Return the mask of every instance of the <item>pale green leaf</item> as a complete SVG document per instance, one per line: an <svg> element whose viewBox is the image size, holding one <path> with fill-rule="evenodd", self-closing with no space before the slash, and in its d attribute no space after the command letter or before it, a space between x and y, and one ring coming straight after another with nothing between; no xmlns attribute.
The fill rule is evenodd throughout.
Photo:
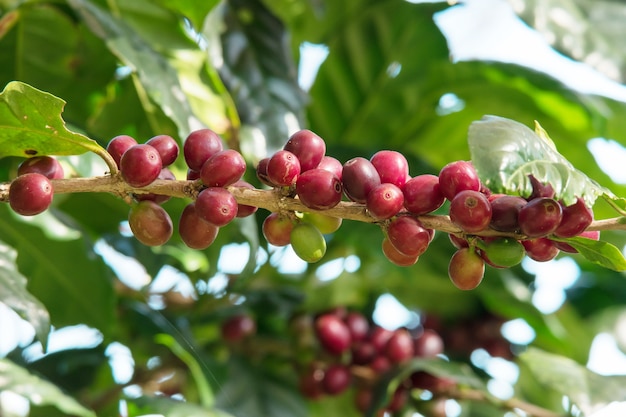
<svg viewBox="0 0 626 417"><path fill-rule="evenodd" d="M487 187L494 191L527 196L533 191L529 176L532 175L541 182L551 184L555 191L556 198L561 199L568 205L574 203L577 197L582 197L588 206L592 206L598 197L603 196L613 197L612 192L588 177L582 172L573 167L571 163L559 153L543 129L538 126L539 135L519 122L498 116L487 115L480 120L472 123L469 128L468 141L472 161L481 179Z"/></svg>
<svg viewBox="0 0 626 417"><path fill-rule="evenodd" d="M26 289L27 281L25 277L18 271L15 263L17 254L14 249L0 241L0 301L6 305L34 327L37 338L42 344L45 350L50 329L50 318L47 310L43 304Z"/></svg>
<svg viewBox="0 0 626 417"><path fill-rule="evenodd" d="M24 397L30 401L32 405L41 406L51 405L55 407L66 414L79 417L96 417L96 414L79 403L73 398L63 393L58 387L44 379L30 373L25 369L15 364L8 359L0 358L0 392L5 391L11 391Z"/></svg>
<svg viewBox="0 0 626 417"><path fill-rule="evenodd" d="M576 237L564 239L555 237L551 237L551 239L569 244L588 260L605 268L611 269L615 271L626 271L626 260L622 252L616 247L608 242L595 240L582 237Z"/></svg>

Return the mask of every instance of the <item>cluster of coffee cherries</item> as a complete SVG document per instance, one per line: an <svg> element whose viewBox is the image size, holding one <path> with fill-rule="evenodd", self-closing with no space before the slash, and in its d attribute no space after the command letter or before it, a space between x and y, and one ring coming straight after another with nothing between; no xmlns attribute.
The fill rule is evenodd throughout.
<svg viewBox="0 0 626 417"><path fill-rule="evenodd" d="M335 396L344 392L350 387L354 388L354 403L356 408L364 413L371 408L374 397L374 390L381 378L386 372L400 368L413 358L434 358L444 353L444 341L436 331L424 328L414 329L401 328L390 330L370 322L363 314L343 308L338 308L318 314L312 318L312 330L316 343L314 348L318 350L313 360L299 368L299 389L305 397L315 400L327 396ZM379 412L383 413L398 414L407 406L410 390L415 389L426 390L441 393L456 383L452 380L438 377L423 371L417 371L398 385L392 396Z"/></svg>
<svg viewBox="0 0 626 417"><path fill-rule="evenodd" d="M219 229L237 217L249 216L256 211L255 207L239 205L233 196L225 187L232 185L251 188L253 186L241 179L246 169L245 160L239 152L229 149L224 149L222 139L210 129L202 129L192 132L186 139L183 146L183 153L188 169L187 180L201 180L203 186L196 199L184 208L179 221L179 234L186 245L194 249L204 249L211 245L217 236ZM175 180L175 177L168 167L177 159L180 151L178 144L170 135L159 135L152 138L140 145L133 137L126 135L113 137L107 146L107 150L118 165L123 180L131 186L139 189L151 184L156 180ZM173 231L172 220L161 204L168 200L170 196L164 195L138 192L133 194L134 200L129 216L129 225L135 237L141 242L150 246L162 245L170 239Z"/></svg>
<svg viewBox="0 0 626 417"><path fill-rule="evenodd" d="M54 193L52 184L50 180L55 179L60 179L64 177L64 169L57 159L49 156L36 156L25 160L18 167L17 176L11 183L9 190L9 203L12 210L21 215L28 216L36 215L48 209L52 202Z"/></svg>
<svg viewBox="0 0 626 417"><path fill-rule="evenodd" d="M509 195L492 193L482 185L472 164L465 161L455 161L442 168L439 177L440 190L450 202L449 212L450 220L463 231L462 236L450 234L450 239L457 250L450 260L448 272L452 281L458 288L466 290L475 288L482 280L486 264L498 268L507 268L516 265L527 255L532 259L541 262L551 260L561 251L574 253L578 252L570 245L557 239L579 236L599 240L599 232L585 230L593 221L593 212L580 197L575 203L568 205L554 198L555 192L551 185L539 181L533 176L528 176L533 190L527 198ZM507 234L513 237L480 237L475 235L490 229ZM454 184L454 187L446 187L445 184ZM517 239L518 234L524 238ZM445 180L453 177L453 181Z"/></svg>

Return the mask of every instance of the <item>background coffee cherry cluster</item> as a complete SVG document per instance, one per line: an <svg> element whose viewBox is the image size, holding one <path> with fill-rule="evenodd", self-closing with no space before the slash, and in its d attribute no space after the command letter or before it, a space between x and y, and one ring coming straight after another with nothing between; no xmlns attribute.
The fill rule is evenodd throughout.
<svg viewBox="0 0 626 417"><path fill-rule="evenodd" d="M262 231L268 242L276 246L291 245L297 255L307 262L318 262L326 252L325 235L337 231L343 220L323 214L344 200L363 204L367 212L383 231L382 252L393 263L400 266L412 266L427 249L435 234L434 230L424 226L419 217L442 209L462 232L448 235L457 250L450 259L448 274L454 285L463 290L473 289L482 281L486 265L505 268L518 264L527 255L538 262L553 259L560 251L577 252L572 246L554 239L578 236L599 240L599 232L585 231L593 220L593 213L581 198L569 206L555 199L553 187L531 176L532 192L528 197L494 194L482 184L472 163L467 161L454 161L443 167L438 175L422 174L410 177L408 161L400 152L382 149L369 158L355 157L343 163L326 154L326 145L323 139L309 130L300 130L293 134L281 149L260 161L256 168L256 177L265 185L274 189L279 196L298 199L310 212L281 211L271 213L263 220ZM179 220L179 232L184 244L195 249L205 249L213 243L220 229L235 218L248 216L256 212L256 207L238 204L228 187L255 188L243 179L247 163L238 151L224 148L222 138L210 129L201 129L191 133L184 141L183 154L188 167L187 180L198 181L198 196L184 208ZM136 238L146 245L155 246L167 243L173 232L172 220L161 204L170 197L141 191L156 180L176 180L168 167L176 161L180 151L177 141L167 135L158 135L141 144L128 135L119 135L108 143L107 150L117 165L122 179L134 189L128 223ZM20 164L17 178L11 183L9 201L13 210L22 215L39 214L50 206L54 192L50 180L64 177L62 167L53 157L42 156L29 159ZM496 237L480 236L489 230L503 234Z"/></svg>

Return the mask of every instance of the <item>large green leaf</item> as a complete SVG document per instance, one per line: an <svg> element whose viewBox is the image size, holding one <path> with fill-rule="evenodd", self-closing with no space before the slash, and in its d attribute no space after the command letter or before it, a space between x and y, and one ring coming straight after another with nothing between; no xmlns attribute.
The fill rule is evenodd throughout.
<svg viewBox="0 0 626 417"><path fill-rule="evenodd" d="M626 78L626 54L621 41L626 35L626 29L623 24L626 14L626 6L622 1L608 0L509 0L521 17L558 50L578 61L584 62L613 79L623 82Z"/></svg>
<svg viewBox="0 0 626 417"><path fill-rule="evenodd" d="M554 189L556 198L561 199L568 205L574 203L578 197L582 197L588 206L592 206L597 197L604 195L612 196L612 192L598 184L576 168L558 152L552 140L539 129L537 134L524 125L513 120L495 116L486 116L469 126L468 142L473 163L486 186L495 191L528 196L532 193L531 175L541 182L551 184Z"/></svg>
<svg viewBox="0 0 626 417"><path fill-rule="evenodd" d="M37 155L75 155L91 151L102 154L107 152L94 141L80 134L69 131L66 127L61 115L65 102L61 99L23 83L16 81L8 84L0 94L0 157L11 156L20 156L31 157Z"/></svg>
<svg viewBox="0 0 626 417"><path fill-rule="evenodd" d="M570 399L587 415L614 401L626 401L626 376L602 376L591 371L569 358L545 352L535 348L531 348L519 357L533 375L537 383Z"/></svg>
<svg viewBox="0 0 626 417"><path fill-rule="evenodd" d="M180 401L164 397L144 397L128 399L129 405L129 416L140 416L157 413L169 417L233 417L233 415L217 409L209 408L188 402Z"/></svg>
<svg viewBox="0 0 626 417"><path fill-rule="evenodd" d="M81 323L98 328L106 337L114 326L114 296L111 281L111 273L99 256L95 255L88 239L80 238L61 240L48 236L38 227L18 220L7 205L0 205L0 232L4 241L17 250L17 263L20 271L28 280L28 290L48 308L53 326L59 327Z"/></svg>
<svg viewBox="0 0 626 417"><path fill-rule="evenodd" d="M185 137L193 130L201 125L186 101L176 72L164 56L126 22L112 13L87 0L69 0L68 2L82 18L87 26L98 36L104 40L111 51L122 63L130 68L136 73L143 88L152 101L158 104L163 112L174 121L178 128L178 132L181 137ZM150 103L142 103L149 108Z"/></svg>
<svg viewBox="0 0 626 417"><path fill-rule="evenodd" d="M66 395L56 386L38 376L32 374L27 370L15 364L7 359L0 358L0 392L5 391L11 391L24 397L30 401L33 405L40 406L51 405L68 415L83 417L96 417L96 414L79 403L73 398Z"/></svg>
<svg viewBox="0 0 626 417"><path fill-rule="evenodd" d="M25 277L18 272L15 262L17 254L13 249L0 242L0 301L13 310L34 327L37 338L45 348L50 330L50 317L44 305L26 290L27 281Z"/></svg>

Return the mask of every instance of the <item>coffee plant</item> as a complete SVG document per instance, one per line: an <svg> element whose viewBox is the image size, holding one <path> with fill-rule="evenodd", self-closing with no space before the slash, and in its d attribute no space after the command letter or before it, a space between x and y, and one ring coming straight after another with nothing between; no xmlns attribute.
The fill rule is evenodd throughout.
<svg viewBox="0 0 626 417"><path fill-rule="evenodd" d="M589 98L528 69L494 62L449 62L449 49L432 16L456 9L446 3L416 4L399 0L334 2L232 0L194 4L143 1L124 4L72 0L0 4L0 50L13 56L0 71L4 88L0 95L0 272L0 329L7 338L0 349L0 415L142 416L147 415L227 417L286 416L586 416L614 401L626 401L625 376L603 376L586 367L594 339L601 332L612 334L620 348L624 299L626 187L606 176L584 145L602 135L625 143L619 121L626 111L624 103L599 96ZM569 262L577 266L579 276L555 311L541 310L534 297L540 290L537 268ZM328 42L328 56L306 94L295 77L294 47ZM497 363L517 374L502 393L494 367ZM506 329L522 321L534 335L524 342ZM462 97L462 109L446 108L443 98L450 90ZM405 318L381 307L388 296L401 303Z"/></svg>

